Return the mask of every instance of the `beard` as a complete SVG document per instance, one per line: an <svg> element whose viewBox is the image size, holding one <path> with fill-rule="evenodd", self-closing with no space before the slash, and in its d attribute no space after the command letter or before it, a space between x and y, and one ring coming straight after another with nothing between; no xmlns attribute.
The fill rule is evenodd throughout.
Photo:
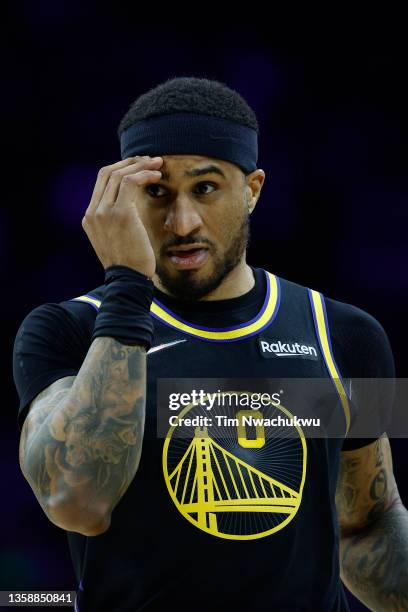
<svg viewBox="0 0 408 612"><path fill-rule="evenodd" d="M250 235L249 226L249 215L247 214L243 219L241 224L236 234L230 237L230 245L223 256L213 253L213 272L205 279L194 279L195 270L185 270L177 271L177 276L174 277L168 274L167 270L157 261L156 272L164 288L173 296L184 301L199 300L213 291L217 289L227 275L239 264L248 245ZM164 258L169 247L195 243L206 243L212 246L210 241L197 235L189 234L191 235L174 240L172 243L162 247L161 253Z"/></svg>

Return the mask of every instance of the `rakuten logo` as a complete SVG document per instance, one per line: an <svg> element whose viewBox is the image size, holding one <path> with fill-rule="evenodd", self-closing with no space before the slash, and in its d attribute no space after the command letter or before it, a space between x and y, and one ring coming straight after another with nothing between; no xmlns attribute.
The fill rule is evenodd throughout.
<svg viewBox="0 0 408 612"><path fill-rule="evenodd" d="M316 360L318 359L317 351L315 347L311 345L301 344L297 342L283 342L279 340L272 342L260 338L259 343L262 354L266 357L270 357L289 358L298 357Z"/></svg>

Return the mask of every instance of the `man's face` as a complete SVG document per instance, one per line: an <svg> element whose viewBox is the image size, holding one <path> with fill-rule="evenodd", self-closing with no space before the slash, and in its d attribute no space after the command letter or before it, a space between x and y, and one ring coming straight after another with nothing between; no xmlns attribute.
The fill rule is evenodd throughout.
<svg viewBox="0 0 408 612"><path fill-rule="evenodd" d="M165 155L160 169L162 176L159 182L145 186L138 210L150 238L157 262L156 273L162 287L171 294L181 299L199 299L216 289L228 273L244 259L249 233L249 214L256 202L264 179L263 170L257 170L247 176L234 164L222 160L192 155Z"/></svg>

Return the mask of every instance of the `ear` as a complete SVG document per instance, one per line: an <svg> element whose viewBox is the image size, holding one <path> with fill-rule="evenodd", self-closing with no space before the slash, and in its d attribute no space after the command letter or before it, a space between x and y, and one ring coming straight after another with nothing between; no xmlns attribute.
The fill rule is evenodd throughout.
<svg viewBox="0 0 408 612"><path fill-rule="evenodd" d="M257 169L249 174L245 176L247 197L247 201L249 213L251 214L255 207L260 195L261 191L265 178L265 172L261 169Z"/></svg>

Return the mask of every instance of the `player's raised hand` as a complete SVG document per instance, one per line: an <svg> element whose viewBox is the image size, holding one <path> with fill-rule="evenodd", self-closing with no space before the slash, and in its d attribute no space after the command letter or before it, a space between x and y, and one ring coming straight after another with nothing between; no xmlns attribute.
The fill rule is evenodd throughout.
<svg viewBox="0 0 408 612"><path fill-rule="evenodd" d="M82 220L82 226L88 237L97 255L105 269L112 265L122 265L130 267L151 278L155 271L156 263L153 250L145 228L138 214L136 203L138 198L143 197L142 189L145 185L159 181L161 177L160 169L164 160L160 157L153 158L137 156L123 160L112 165L101 168L99 172L90 203Z"/></svg>

